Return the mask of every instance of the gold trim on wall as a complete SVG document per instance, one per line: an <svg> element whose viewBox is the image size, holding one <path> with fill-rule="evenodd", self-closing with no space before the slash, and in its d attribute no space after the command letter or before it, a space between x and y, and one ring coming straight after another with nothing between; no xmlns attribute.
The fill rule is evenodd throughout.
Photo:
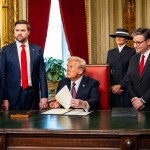
<svg viewBox="0 0 150 150"><path fill-rule="evenodd" d="M86 8L86 21L87 29L87 33L88 47L88 56L89 64L91 61L91 57L90 44L90 40L91 42L90 37L89 24L89 0L85 0Z"/></svg>
<svg viewBox="0 0 150 150"><path fill-rule="evenodd" d="M0 20L1 34L0 38L1 42L0 41L1 45L0 46L2 47L14 41L14 31L13 33L14 25L15 21L18 20L18 0L0 0Z"/></svg>

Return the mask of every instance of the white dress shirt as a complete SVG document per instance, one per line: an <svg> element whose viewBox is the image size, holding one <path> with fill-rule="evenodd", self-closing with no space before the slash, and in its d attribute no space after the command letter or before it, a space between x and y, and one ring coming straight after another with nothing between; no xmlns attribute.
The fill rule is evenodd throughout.
<svg viewBox="0 0 150 150"><path fill-rule="evenodd" d="M28 78L28 85L31 86L32 86L31 79L30 63L30 56L29 45L28 41L23 45L25 45L25 49L27 58L27 64ZM21 70L21 53L22 47L20 46L23 44L17 41L16 42L18 53L19 60L20 66L20 72ZM21 80L21 85L19 86L22 86L22 82Z"/></svg>
<svg viewBox="0 0 150 150"><path fill-rule="evenodd" d="M83 77L82 75L78 80L74 81L71 81L71 90L73 85L72 83L74 82L76 85L75 84L76 93L77 93L80 83ZM90 107L87 101L87 107L88 108L84 109L87 113L89 111Z"/></svg>

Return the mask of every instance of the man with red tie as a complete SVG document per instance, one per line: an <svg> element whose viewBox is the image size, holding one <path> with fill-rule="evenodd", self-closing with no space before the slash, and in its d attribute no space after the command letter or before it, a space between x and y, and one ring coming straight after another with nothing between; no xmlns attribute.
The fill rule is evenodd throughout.
<svg viewBox="0 0 150 150"><path fill-rule="evenodd" d="M133 106L136 110L150 110L150 29L146 28L139 28L133 32L133 39L134 47L136 50L136 52L137 54L133 56L130 62L127 75L127 83L128 91L131 97L131 101Z"/></svg>
<svg viewBox="0 0 150 150"><path fill-rule="evenodd" d="M14 34L15 38L15 42L12 43L2 48L2 55L1 57L2 61L1 74L3 91L3 108L6 110L33 110L42 109L47 107L48 95L47 85L45 71L45 67L43 57L43 53L42 48L36 45L29 42L28 41L28 37L30 33L30 26L28 22L24 20L20 20L15 23Z"/></svg>

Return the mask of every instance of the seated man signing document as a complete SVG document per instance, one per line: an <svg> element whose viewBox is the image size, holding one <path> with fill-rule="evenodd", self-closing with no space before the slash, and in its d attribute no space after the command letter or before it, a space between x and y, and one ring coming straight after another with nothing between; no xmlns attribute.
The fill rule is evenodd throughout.
<svg viewBox="0 0 150 150"><path fill-rule="evenodd" d="M60 81L57 90L57 94L66 84L71 93L72 97L70 106L73 108L81 108L85 110L86 111L98 109L100 105L100 97L98 89L99 89L99 82L96 80L90 77L88 77L84 75L86 71L86 62L82 58L74 56L73 56L68 59L67 68L67 77ZM52 108L57 108L61 107L60 103L56 100L55 101L51 101L50 106Z"/></svg>

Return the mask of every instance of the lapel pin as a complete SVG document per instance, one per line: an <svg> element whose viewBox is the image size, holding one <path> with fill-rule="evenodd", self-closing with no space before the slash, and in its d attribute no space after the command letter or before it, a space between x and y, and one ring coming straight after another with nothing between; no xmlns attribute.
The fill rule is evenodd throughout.
<svg viewBox="0 0 150 150"><path fill-rule="evenodd" d="M85 84L83 84L83 87L85 87Z"/></svg>

